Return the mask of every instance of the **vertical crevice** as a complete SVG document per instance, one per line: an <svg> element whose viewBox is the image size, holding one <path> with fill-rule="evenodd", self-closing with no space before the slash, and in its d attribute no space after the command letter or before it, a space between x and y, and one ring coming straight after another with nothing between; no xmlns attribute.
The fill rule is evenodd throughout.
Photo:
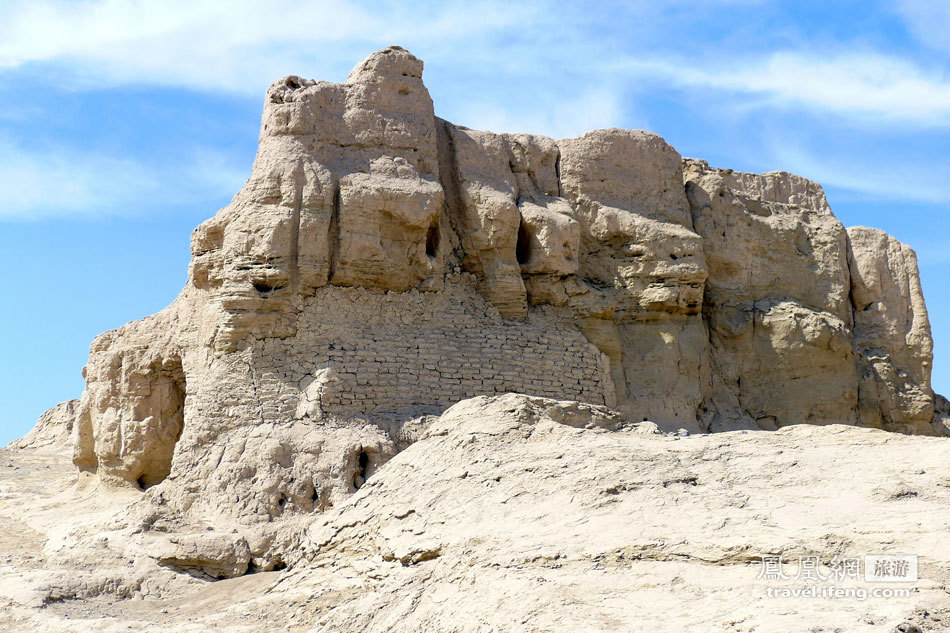
<svg viewBox="0 0 950 633"><path fill-rule="evenodd" d="M327 240L328 248L328 283L332 283L335 275L339 248L340 234L340 223L341 197L340 182L338 177L334 177L333 182L333 198L331 214L328 230L328 236Z"/></svg>
<svg viewBox="0 0 950 633"><path fill-rule="evenodd" d="M563 193L561 179L561 154L559 146L557 146L558 150L557 155L555 162L555 171L557 186L557 197L563 197Z"/></svg>
<svg viewBox="0 0 950 633"><path fill-rule="evenodd" d="M460 237L465 234L464 207L461 196L461 181L458 168L456 153L449 122L437 118L437 152L439 168L439 179L444 192L445 208L451 229Z"/></svg>
<svg viewBox="0 0 950 633"><path fill-rule="evenodd" d="M873 418L869 411L874 411L869 405L869 400L876 400L877 412L882 422L886 421L889 414L880 397L875 393L872 397L868 392L868 377L876 384L877 378L863 346L859 346L858 329L858 313L869 306L863 306L859 307L854 296L854 289L855 269L857 265L854 255L850 234L845 229L845 258L848 277L848 313L850 317L850 340L852 348L852 358L858 381L853 411L859 425L864 425L868 417ZM868 426L873 426L873 421L867 421Z"/></svg>
<svg viewBox="0 0 950 633"><path fill-rule="evenodd" d="M845 229L844 233L845 239L845 269L848 274L848 306L851 323L848 324L851 329L852 344L854 344L854 331L857 320L857 313L858 309L854 297L854 272L851 267L855 264L850 236Z"/></svg>
<svg viewBox="0 0 950 633"><path fill-rule="evenodd" d="M289 271L291 288L295 291L299 288L300 273L299 268L299 241L303 191L306 184L306 179L302 162L297 162L293 174L294 197L291 220L290 253Z"/></svg>
<svg viewBox="0 0 950 633"><path fill-rule="evenodd" d="M524 196L521 186L521 182L518 176L518 171L515 165L515 160L514 153L512 149L512 140L506 135L501 136L505 143L508 156L508 168L514 182L515 188L514 196L516 205L520 209ZM533 182L530 174L526 169L525 175Z"/></svg>
<svg viewBox="0 0 950 633"><path fill-rule="evenodd" d="M251 396L253 401L257 408L260 419L262 425L266 424L266 419L263 400L259 395L257 384L257 377L254 368L254 363L257 359L253 359L253 350L251 359L242 358L242 364L246 365L249 379L249 384L251 388Z"/></svg>
<svg viewBox="0 0 950 633"><path fill-rule="evenodd" d="M697 227L700 218L713 212L713 201L709 193L697 182L693 180L684 180L684 191L689 207L689 229L698 235L702 235Z"/></svg>

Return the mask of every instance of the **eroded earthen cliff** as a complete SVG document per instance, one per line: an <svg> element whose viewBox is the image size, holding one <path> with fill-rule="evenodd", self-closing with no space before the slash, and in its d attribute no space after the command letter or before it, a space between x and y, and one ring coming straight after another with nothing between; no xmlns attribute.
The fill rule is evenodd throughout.
<svg viewBox="0 0 950 633"><path fill-rule="evenodd" d="M73 422L74 462L104 484L147 489L142 516L194 527L196 537L162 545L164 565L226 576L282 565L286 551L274 522L329 508L354 492L377 468L414 441L429 419L463 398L515 391L613 408L628 421L654 420L662 429L704 431L839 423L928 435L946 429L929 384L932 344L914 252L878 230L845 227L833 216L820 185L788 173L747 174L712 168L703 161L684 159L659 136L644 131L598 130L567 140L470 130L437 118L422 78L422 62L399 47L372 53L341 85L287 76L267 91L258 153L248 182L226 208L194 230L188 286L168 309L96 338L85 373L87 385ZM201 531L218 521L242 526L239 536L216 540Z"/></svg>

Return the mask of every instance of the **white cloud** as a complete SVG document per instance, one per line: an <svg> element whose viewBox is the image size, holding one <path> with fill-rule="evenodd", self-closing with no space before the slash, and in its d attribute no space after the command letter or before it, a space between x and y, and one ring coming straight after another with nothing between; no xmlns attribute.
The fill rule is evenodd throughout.
<svg viewBox="0 0 950 633"><path fill-rule="evenodd" d="M723 58L722 53L681 58L676 53L635 56L630 46L599 38L597 27L615 6L589 16L581 9L554 10L549 3L510 4L501 1L355 4L339 0L230 0L7 0L0 9L0 77L5 67L50 74L51 81L82 80L90 84L149 83L248 93L256 97L271 80L292 72L339 81L359 57L379 46L397 42L438 63L440 113L463 125L497 131L535 132L557 137L572 136L594 128L627 124L635 116L622 98L636 90L646 95L651 79L680 90L701 92L714 108L717 95L735 108L800 109L885 125L897 122L943 127L950 125L950 78L944 73L895 56L851 51L828 54L804 49ZM0 217L42 216L60 208L74 213L116 212L124 204L138 207L139 191L161 196L164 184L150 165L61 147L41 153L3 144L0 140ZM947 199L947 186L924 180L916 169L905 176L841 167L785 152L782 164L839 187L883 195L902 189L912 199L930 202ZM764 0L720 0L697 7L686 0L658 3L636 0L623 4L626 42L650 43L649 34L683 12L718 12ZM228 165L226 157L195 158L174 173L185 182L232 194L245 174ZM944 43L949 10L944 2L900 0L906 18Z"/></svg>
<svg viewBox="0 0 950 633"><path fill-rule="evenodd" d="M870 164L853 155L835 158L808 151L786 138L773 140L772 149L775 161L786 169L816 181L825 186L831 186L871 196L877 199L935 204L944 204L950 197L950 183L944 179L933 177L933 172L920 169L919 163L901 163L885 160Z"/></svg>
<svg viewBox="0 0 950 633"><path fill-rule="evenodd" d="M729 59L714 49L707 55L678 59L675 47L658 48L650 42L685 11L719 13L763 0L720 0L698 6L679 0L659 4L639 0L593 12L545 3L507 3L496 0L425 2L379 2L356 4L344 1L242 0L9 0L0 11L0 68L56 67L70 71L55 73L56 81L79 81L87 84L148 83L247 93L257 97L272 80L290 73L341 80L357 59L374 48L399 43L465 76L500 75L515 77L558 70L568 82L579 77L600 82L600 93L617 92L646 76L658 77L671 86L712 89L744 96L745 102L764 107L794 106L866 119L883 119L941 126L950 124L950 80L944 71L922 67L908 60L869 51L806 51L806 41L798 51L750 53ZM937 44L946 43L950 20L950 5L944 1L900 0L906 18ZM629 33L623 43L601 36L613 11L622 17ZM631 52L639 41L650 50L675 51L650 55ZM553 135L572 126L554 121Z"/></svg>
<svg viewBox="0 0 950 633"><path fill-rule="evenodd" d="M202 148L195 148L182 156L182 161L171 165L152 165L131 159L93 153L84 153L68 147L52 147L42 150L26 149L8 141L0 140L0 220L38 220L69 216L95 217L133 215L167 206L229 198L245 181L249 168L242 169L218 152Z"/></svg>
<svg viewBox="0 0 950 633"><path fill-rule="evenodd" d="M343 0L102 0L5 0L0 7L0 68L53 68L56 82L75 82L79 87L137 83L183 86L200 90L223 90L259 95L269 82L291 73L340 81L357 60L373 49L396 43L460 73L521 75L545 72L602 76L605 62L617 56L617 44L669 40L657 31L673 29L684 12L695 15L760 4L766 0L711 0L698 6L688 0L607 2L596 8L549 2L513 3L502 0L428 0L412 2L390 0L356 3ZM623 40L612 32L623 21Z"/></svg>
<svg viewBox="0 0 950 633"><path fill-rule="evenodd" d="M598 89L567 98L552 94L544 95L533 94L531 99L526 100L521 96L516 96L503 106L497 100L467 101L452 114L453 122L472 128L499 132L539 134L556 138L572 137L593 129L619 126L624 114L617 96L606 89Z"/></svg>
<svg viewBox="0 0 950 633"><path fill-rule="evenodd" d="M433 3L429 6L408 6L401 3L377 3L371 7L335 0L300 2L292 0L229 0L88 0L80 3L61 0L13 0L0 11L0 69L47 62L62 64L91 84L136 82L181 85L199 89L219 89L260 94L261 88L278 77L295 72L331 77L347 70L354 64L353 49L364 54L375 47L405 42L455 44L479 34L499 31L538 18L533 8L512 6L489 0L473 3Z"/></svg>
<svg viewBox="0 0 950 633"><path fill-rule="evenodd" d="M760 106L778 107L795 106L862 119L901 121L917 124L943 126L950 125L950 80L942 71L923 68L906 60L870 52L829 55L806 54L797 52L777 52L758 59L749 59L707 66L684 62L673 64L666 61L627 61L618 65L618 70L661 77L679 88L704 87L756 97Z"/></svg>

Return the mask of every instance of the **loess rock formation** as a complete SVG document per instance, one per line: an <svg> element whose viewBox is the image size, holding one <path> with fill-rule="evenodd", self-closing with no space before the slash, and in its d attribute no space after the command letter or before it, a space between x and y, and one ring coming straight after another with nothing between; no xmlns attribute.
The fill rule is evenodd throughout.
<svg viewBox="0 0 950 633"><path fill-rule="evenodd" d="M608 408L626 422L653 421L662 430L716 431L841 424L917 434L946 433L947 407L936 412L930 382L932 343L914 252L879 230L845 227L833 216L820 185L788 173L745 174L682 158L665 140L650 132L607 129L564 140L470 130L437 118L422 78L423 62L397 46L371 54L340 84L286 77L267 90L258 152L250 178L230 204L194 230L188 283L174 303L160 313L99 336L92 345L81 403L55 415L69 423L76 466L105 489L148 490L135 504L136 540L165 568L214 579L286 566L306 517L344 502L380 467L427 432L433 418L465 398L514 392ZM149 525L178 535L150 542ZM220 524L237 526L233 532L207 531Z"/></svg>

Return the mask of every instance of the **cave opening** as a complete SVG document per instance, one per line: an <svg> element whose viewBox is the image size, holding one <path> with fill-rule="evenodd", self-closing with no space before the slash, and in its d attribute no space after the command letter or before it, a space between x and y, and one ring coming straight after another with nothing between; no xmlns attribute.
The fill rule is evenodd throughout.
<svg viewBox="0 0 950 633"><path fill-rule="evenodd" d="M158 361L152 365L148 378L150 383L149 387L148 406L153 422L142 458L140 471L135 480L140 489L146 490L164 481L170 473L175 448L183 432L186 391L186 381L180 357Z"/></svg>
<svg viewBox="0 0 950 633"><path fill-rule="evenodd" d="M530 261L531 255L531 249L530 236L524 222L522 221L519 226L516 248L516 256L517 262L521 265L525 265Z"/></svg>
<svg viewBox="0 0 950 633"><path fill-rule="evenodd" d="M358 490L365 482L367 477L367 472L369 464L369 455L362 447L357 457L357 470L353 477L353 483L354 489Z"/></svg>
<svg viewBox="0 0 950 633"><path fill-rule="evenodd" d="M284 283L275 283L264 280L256 280L252 282L252 284L255 290L262 295L267 295L277 290L283 289L287 285Z"/></svg>
<svg viewBox="0 0 950 633"><path fill-rule="evenodd" d="M427 232L426 241L426 255L429 257L435 257L438 251L440 239L439 230L438 226L430 226Z"/></svg>

